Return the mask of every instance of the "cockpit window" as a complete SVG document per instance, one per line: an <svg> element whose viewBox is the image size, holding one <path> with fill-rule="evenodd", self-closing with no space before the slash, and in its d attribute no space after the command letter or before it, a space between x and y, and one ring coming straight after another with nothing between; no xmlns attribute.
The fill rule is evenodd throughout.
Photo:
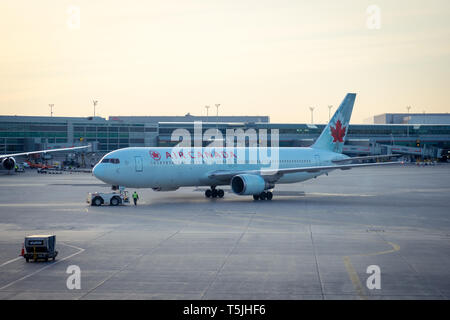
<svg viewBox="0 0 450 320"><path fill-rule="evenodd" d="M121 161L117 158L106 158L102 160L101 163L110 163L119 164L120 162Z"/></svg>

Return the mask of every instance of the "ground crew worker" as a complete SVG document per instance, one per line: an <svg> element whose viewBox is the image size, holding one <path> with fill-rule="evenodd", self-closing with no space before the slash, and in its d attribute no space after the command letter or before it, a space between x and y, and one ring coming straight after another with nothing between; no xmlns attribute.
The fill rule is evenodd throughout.
<svg viewBox="0 0 450 320"><path fill-rule="evenodd" d="M134 191L133 195L132 195L135 207L137 205L137 201L139 198L138 193L137 195L136 191Z"/></svg>

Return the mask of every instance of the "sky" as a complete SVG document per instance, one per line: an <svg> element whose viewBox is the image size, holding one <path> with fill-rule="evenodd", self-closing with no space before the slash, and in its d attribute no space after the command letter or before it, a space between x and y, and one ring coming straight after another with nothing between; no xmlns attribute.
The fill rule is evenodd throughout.
<svg viewBox="0 0 450 320"><path fill-rule="evenodd" d="M371 116L387 112L407 112L406 106L411 106L410 112L449 112L450 85L450 0L341 0L317 1L285 0L129 0L125 1L107 0L1 0L0 8L0 115L50 115L50 104L54 104L53 116L92 116L94 111L92 100L98 100L96 114L103 117L122 115L136 116L206 115L206 105L211 106L209 113L215 115L215 104L220 104L219 115L269 115L272 123L311 123L310 107L314 107L314 123L328 122L328 105L338 106L347 92L356 92L357 96L351 122L362 123Z"/></svg>

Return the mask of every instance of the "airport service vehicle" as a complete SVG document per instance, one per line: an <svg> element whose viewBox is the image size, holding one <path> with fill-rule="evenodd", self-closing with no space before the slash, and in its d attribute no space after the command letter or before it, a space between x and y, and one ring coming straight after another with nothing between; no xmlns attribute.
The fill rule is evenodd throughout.
<svg viewBox="0 0 450 320"><path fill-rule="evenodd" d="M22 156L27 156L33 154L45 154L53 152L68 151L76 150L81 149L85 149L90 147L90 145L85 146L74 147L64 148L52 149L44 150L27 152L10 154L0 155L0 168L10 171L14 169L16 165L16 162L15 157ZM44 165L37 165L33 164L30 162L27 163L31 166L29 167L44 167Z"/></svg>
<svg viewBox="0 0 450 320"><path fill-rule="evenodd" d="M32 235L25 237L24 243L24 253L23 255L27 263L31 259L35 261L35 263L38 259L42 259L47 262L50 258L54 261L58 253L55 249L56 243L56 235Z"/></svg>
<svg viewBox="0 0 450 320"><path fill-rule="evenodd" d="M116 186L138 188L151 188L156 191L169 191L188 186L207 186L211 188L205 192L205 196L214 198L223 196L223 192L215 187L223 185L230 185L232 190L235 194L253 196L253 200L271 200L273 196L272 191L276 184L300 182L320 176L337 169L346 170L356 167L364 167L393 164L398 162L359 163L362 161L389 157L393 155L356 157L350 158L342 153L356 94L348 93L323 131L315 142L309 147L274 148L270 147L204 147L191 147L190 140L182 150L179 146L172 148L157 147L123 148L106 154L93 170L94 176L106 183ZM270 153L270 157L263 156ZM254 154L258 155L255 159Z"/></svg>
<svg viewBox="0 0 450 320"><path fill-rule="evenodd" d="M92 206L100 206L104 204L108 204L111 206L117 206L126 203L130 203L129 198L128 191L122 190L118 190L120 191L116 191L108 193L99 193L101 192L88 193L87 198L87 203L91 205Z"/></svg>

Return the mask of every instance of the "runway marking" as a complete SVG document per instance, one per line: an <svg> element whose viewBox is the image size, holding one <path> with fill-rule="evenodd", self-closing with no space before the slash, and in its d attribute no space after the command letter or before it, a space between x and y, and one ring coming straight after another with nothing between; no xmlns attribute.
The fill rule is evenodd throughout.
<svg viewBox="0 0 450 320"><path fill-rule="evenodd" d="M77 208L60 208L58 209L50 209L51 211L66 212L87 212L87 209Z"/></svg>
<svg viewBox="0 0 450 320"><path fill-rule="evenodd" d="M294 223L311 223L311 222L323 224L336 225L361 226L367 227L367 224L352 222L331 221L315 219L312 219L305 216L292 216L288 217L284 216L272 215L262 214L258 213L258 214L255 218L255 220L259 220L263 221L279 223L283 220L287 222ZM275 220L262 219L265 218L273 219Z"/></svg>
<svg viewBox="0 0 450 320"><path fill-rule="evenodd" d="M242 226L237 225L221 224L217 224L208 222L198 221L193 221L192 217L188 217L187 219L173 218L165 218L149 215L138 214L130 212L127 212L127 216L133 216L141 218L148 220L152 220L166 222L172 222L181 223L186 224L184 223L189 223L189 225L197 225L217 227L217 226L235 229L241 229L244 227ZM95 211L89 211L93 214L98 214L109 215L109 213L107 212L101 211L97 211L93 210ZM198 214L202 214L205 212L201 212Z"/></svg>
<svg viewBox="0 0 450 320"><path fill-rule="evenodd" d="M394 243L383 240L390 245L393 249L389 250L381 251L373 253L361 254L356 254L348 256L344 256L343 258L346 269L354 288L358 295L361 300L367 300L368 298L362 285L358 275L351 263L350 256L364 256L364 257L380 255L392 253L400 250L400 246Z"/></svg>
<svg viewBox="0 0 450 320"><path fill-rule="evenodd" d="M322 278L321 278L319 265L317 257L316 247L314 241L313 235L311 227L311 224L309 224L309 231L311 242L315 260L316 270L318 277L320 285L321 293L322 300L324 300L324 291Z"/></svg>
<svg viewBox="0 0 450 320"><path fill-rule="evenodd" d="M357 273L353 267L351 263L350 259L347 255L342 259L344 260L344 264L348 273L353 286L358 295L360 299L365 300L367 300L367 295L366 297L365 292Z"/></svg>
<svg viewBox="0 0 450 320"><path fill-rule="evenodd" d="M46 186L49 184L45 184L42 183L38 184L1 184L0 187L31 187L42 186Z"/></svg>
<svg viewBox="0 0 450 320"><path fill-rule="evenodd" d="M0 265L0 267L2 267L10 263L17 261L21 259L24 259L20 256L16 258L8 261Z"/></svg>
<svg viewBox="0 0 450 320"><path fill-rule="evenodd" d="M138 261L143 257L151 253L161 246L164 242L169 240L175 236L179 233L181 229L172 234L168 237L162 240L155 246L149 250L149 252L142 253L133 259L134 260L127 263L127 264L120 269L114 272L92 288L81 296L77 298L76 299L76 300L80 300L82 299L111 279L123 271L134 262Z"/></svg>
<svg viewBox="0 0 450 320"><path fill-rule="evenodd" d="M252 211L254 212L237 211L230 211L218 210L214 210L214 213L219 214L242 214L246 215L251 214L256 214L256 212Z"/></svg>
<svg viewBox="0 0 450 320"><path fill-rule="evenodd" d="M311 193L307 192L306 194L305 192L305 196L311 195L316 196L334 196L351 197L373 197L377 195L371 194L348 194L330 193Z"/></svg>
<svg viewBox="0 0 450 320"><path fill-rule="evenodd" d="M239 243L249 229L251 223L254 216L252 215L251 215L247 224L246 229L242 232L229 253L228 253L223 262L217 271L214 277L202 293L200 300L204 300L205 296L206 295L208 291L216 281L217 280L219 275L223 269L230 257L238 246Z"/></svg>
<svg viewBox="0 0 450 320"><path fill-rule="evenodd" d="M2 203L1 202L0 207L47 207L52 206L57 207L62 206L60 207L75 206L80 206L80 203Z"/></svg>
<svg viewBox="0 0 450 320"><path fill-rule="evenodd" d="M65 244L60 242L60 244L74 248L78 250L80 250L79 251L62 259L56 261L34 272L14 281L2 287L0 287L0 290L3 290L13 285L30 277L38 273L55 265L70 258L79 254L86 250L72 245Z"/></svg>
<svg viewBox="0 0 450 320"><path fill-rule="evenodd" d="M386 254L395 252L400 250L400 246L394 243L386 241L393 249L389 250L372 253L367 254L363 254L351 255L354 256L372 256Z"/></svg>
<svg viewBox="0 0 450 320"><path fill-rule="evenodd" d="M111 279L123 271L130 266L133 261L137 262L138 261L143 257L147 255L151 254L165 242L176 236L176 235L180 233L183 227L182 228L178 230L169 236L159 242L153 247L149 249L151 250L146 250L137 257L135 259L124 266L119 270L107 277L102 281L80 297L76 298L76 300L78 300L82 299ZM113 230L110 230L104 234L99 237L95 238L97 239L109 233L113 232ZM189 226L192 222L191 220L184 225L184 227ZM195 217L201 214L201 212L195 216ZM116 229L120 227L120 226L116 228Z"/></svg>

